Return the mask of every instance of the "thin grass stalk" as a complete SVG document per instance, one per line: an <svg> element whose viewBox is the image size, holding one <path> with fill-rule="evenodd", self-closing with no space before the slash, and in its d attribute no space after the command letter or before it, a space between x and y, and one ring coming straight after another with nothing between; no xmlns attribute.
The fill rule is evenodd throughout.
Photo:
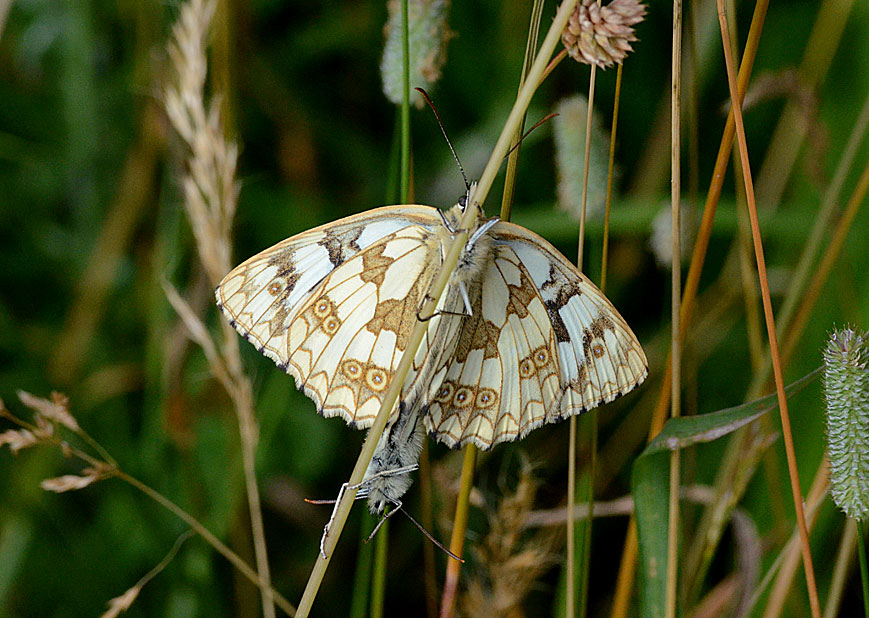
<svg viewBox="0 0 869 618"><path fill-rule="evenodd" d="M758 175L757 186L761 203L773 207L778 205L797 159L809 125L800 109L798 104L791 100L786 105L779 118ZM854 0L825 0L818 6L817 17L808 40L798 72L802 87L813 90L823 81L839 46Z"/></svg>
<svg viewBox="0 0 869 618"><path fill-rule="evenodd" d="M469 512L468 503L473 484L473 479L478 447L470 443L465 448L459 493L453 525L453 532L451 538L450 551L457 556L462 556ZM502 220L507 221L510 217L518 167L518 161L526 114L523 112L516 131L511 140L500 214ZM539 37L539 28L542 15L543 4L542 0L535 0L530 21L523 66L520 77L519 92L523 89L527 75L536 58L536 43ZM451 559L447 564L441 608L441 616L451 616L456 606L458 578L462 563Z"/></svg>
<svg viewBox="0 0 869 618"><path fill-rule="evenodd" d="M765 260L758 220L747 147L732 55L730 51L730 41L724 4L724 0L717 0L719 19L730 93L736 126L736 135L742 164L757 264L776 386L779 407L798 528L800 532L804 567L812 615L816 618L820 618L820 607L818 599L811 554L796 461L786 395L784 389L784 384L766 270Z"/></svg>
<svg viewBox="0 0 869 618"><path fill-rule="evenodd" d="M521 146L521 140L524 130L526 118L523 114L519 129L511 141L505 177L500 213L501 220L509 221L511 213ZM532 7L522 72L520 77L519 88L523 86L527 74L536 56L537 43L544 4L543 0L534 0Z"/></svg>
<svg viewBox="0 0 869 618"><path fill-rule="evenodd" d="M757 301L759 295L756 282L753 276L751 260L751 244L747 211L744 207L746 198L745 197L744 182L740 170L738 153L733 150L732 155L736 201L737 227L737 241L736 245L746 316L746 327L752 372L755 373L762 362L764 351L763 347L760 314ZM731 43L731 52L735 58L739 59L739 51L737 43L738 36L735 0L728 0L729 24L734 37Z"/></svg>
<svg viewBox="0 0 869 618"><path fill-rule="evenodd" d="M671 355L672 374L671 385L671 418L678 418L681 414L681 333L680 324L681 288L681 106L682 4L682 0L673 0L672 62L671 67L671 229L672 254L671 275ZM666 618L675 618L677 602L679 518L679 495L681 450L675 449L670 453L666 601Z"/></svg>
<svg viewBox="0 0 869 618"><path fill-rule="evenodd" d="M869 189L869 162L867 162L831 239L824 255L812 278L811 282L791 325L784 338L783 357L786 361L791 357L815 304L820 297L824 285L843 248L848 233Z"/></svg>
<svg viewBox="0 0 869 618"><path fill-rule="evenodd" d="M541 84L557 66L567 57L568 53L566 49L562 49L552 60L547 66L544 71L540 79Z"/></svg>
<svg viewBox="0 0 869 618"><path fill-rule="evenodd" d="M592 527L595 503L594 498L595 478L596 474L599 430L599 418L596 410L592 410L587 419L589 439L588 445L589 455L585 476L587 480L586 488L588 492L587 501L588 516L583 525L582 561L581 565L579 597L580 601L579 614L581 618L585 618L588 613L588 608L592 535Z"/></svg>
<svg viewBox="0 0 869 618"><path fill-rule="evenodd" d="M384 609L387 555L389 534L388 534L389 520L386 520L381 527L375 540L374 559L374 567L372 576L369 617L372 618L382 618Z"/></svg>
<svg viewBox="0 0 869 618"><path fill-rule="evenodd" d="M605 293L607 278L609 235L609 227L614 169L614 159L623 68L623 64L620 63L617 68L610 141L603 236L600 287L601 291ZM626 577L633 581L633 569L624 569L624 562L620 567L616 589L617 595L614 599L611 615L626 615L630 599L629 591L632 587L632 582L625 582ZM631 544L635 555L637 550L637 535L635 521L632 516L630 520L625 545L626 550Z"/></svg>
<svg viewBox="0 0 869 618"><path fill-rule="evenodd" d="M820 211L795 269L791 277L791 282L779 310L779 335L783 336L796 310L798 302L804 297L803 292L808 281L810 272L822 242L830 226L830 222L836 208L845 181L851 169L860 145L865 138L869 124L869 96L866 96L860 113L837 165L834 175L823 195Z"/></svg>
<svg viewBox="0 0 869 618"><path fill-rule="evenodd" d="M861 577L861 583L864 606L864 615L869 618L869 567L867 567L866 546L864 538L865 534L864 526L862 521L857 520L857 530L858 552Z"/></svg>
<svg viewBox="0 0 869 618"><path fill-rule="evenodd" d="M782 560L779 565L778 572L772 585L771 590L763 616L767 618L775 618L782 615L788 597L793 585L793 580L796 574L800 562L797 543L789 543L782 551ZM827 494L829 489L829 461L825 455L819 463L807 496L806 503L810 505L820 504ZM810 528L815 522L815 509L810 509L810 513L807 519L807 524Z"/></svg>
<svg viewBox="0 0 869 618"><path fill-rule="evenodd" d="M856 542L856 538L858 534L856 521L849 518L846 522L840 543L826 602L823 618L834 618L839 615L843 591L852 561Z"/></svg>
<svg viewBox="0 0 869 618"><path fill-rule="evenodd" d="M69 457L75 457L83 461L93 468L103 470L105 478L113 477L121 480L138 490L184 522L245 576L252 583L261 588L269 586L258 573L211 532L208 528L182 508L154 489L126 472L114 463L115 459L110 456L104 460L100 460L88 453L77 448L54 433L47 435L36 426L12 414L0 403L0 417L6 418L30 432L44 435L44 440L61 449ZM294 616L296 609L272 587L271 591L278 605L290 616ZM84 429L79 428L74 432L88 442ZM104 457L109 454L101 446L97 451Z"/></svg>
<svg viewBox="0 0 869 618"><path fill-rule="evenodd" d="M680 317L680 339L684 341L691 318L715 216L733 143L735 125L731 108L726 122L713 171L701 221L682 295ZM623 549L611 618L626 618L634 581L638 548L635 522L632 515ZM768 0L759 0L756 4L738 76L739 102L744 98L758 48L768 6ZM658 434L663 426L671 392L672 374L672 356L667 363L658 400L650 424L648 441Z"/></svg>
<svg viewBox="0 0 869 618"><path fill-rule="evenodd" d="M233 0L215 0L215 9L211 39L212 58L210 72L212 92L219 92L223 94L221 124L224 133L229 134L234 126L235 113L233 98L233 87L231 62L235 55L235 46L237 42L233 40L233 26L237 23L236 16L236 10Z"/></svg>
<svg viewBox="0 0 869 618"><path fill-rule="evenodd" d="M401 126L400 133L400 203L405 204L409 203L410 187L410 77L408 0L401 0L402 70L402 86L403 94L400 109ZM379 618L383 612L383 602L385 594L385 589L388 549L389 526L387 520L379 531L374 555L371 582L371 599L370 614L372 618Z"/></svg>
<svg viewBox="0 0 869 618"><path fill-rule="evenodd" d="M638 554L638 536L635 516L632 513L629 521L620 563L613 603L610 613L610 618L624 618L628 615L636 574L636 562Z"/></svg>
<svg viewBox="0 0 869 618"><path fill-rule="evenodd" d="M751 253L750 225L745 207L746 203L741 174L738 165L738 157L735 152L733 157L737 212L737 230L736 247L746 320L746 329L752 374L756 374L763 367L765 350L763 343L761 320L758 302L759 294L756 281L753 276Z"/></svg>
<svg viewBox="0 0 869 618"><path fill-rule="evenodd" d="M473 195L459 225L459 229L450 245L442 267L431 287L428 300L421 309L420 315L428 316L433 314L450 278L467 240L469 230L478 215L477 205L482 205L492 186L502 159L507 154L510 142L521 120L540 81L548 60L551 56L577 0L565 0L559 8L535 61L507 119ZM378 440L384 429L390 413L397 403L399 392L406 378L410 365L426 331L426 323L419 320L410 334L407 347L386 392L380 409L366 439L348 482L350 486L360 483L371 459ZM317 557L299 604L298 615L305 616L309 614L356 495L356 488L345 491L341 501L336 506L335 517L325 543L326 558Z"/></svg>
<svg viewBox="0 0 869 618"><path fill-rule="evenodd" d="M246 490L251 521L251 529L258 572L267 586L261 587L261 598L264 618L274 618L275 614L267 550L259 491L256 479L255 456L258 439L258 431L254 414L253 399L250 382L246 375L242 374L236 379L237 393L233 397L241 436L242 456ZM240 366L241 362L240 352L236 344L234 351L231 347L230 354Z"/></svg>
<svg viewBox="0 0 869 618"><path fill-rule="evenodd" d="M473 484L473 474L476 463L477 449L472 446L465 449L459 493L457 499L456 512L449 550L457 556L461 557L464 546L470 503L470 495ZM461 563L452 559L448 561L441 604L440 613L440 618L450 618L454 612L458 595L458 581Z"/></svg>
<svg viewBox="0 0 869 618"><path fill-rule="evenodd" d="M778 554L762 579L755 588L749 601L746 605L744 615L749 616L755 615L755 608L770 586L773 580L789 559L791 552L796 556L798 551L799 533L797 529L792 529L792 533ZM809 521L813 521L819 509L824 502L826 495L825 491L814 495L810 495L806 502Z"/></svg>
<svg viewBox="0 0 869 618"><path fill-rule="evenodd" d="M614 162L621 88L623 68L623 64L619 63L617 67L610 140L606 192L601 264L600 287L601 291L605 293L607 278L610 215L614 174Z"/></svg>
<svg viewBox="0 0 869 618"><path fill-rule="evenodd" d="M688 201L692 209L696 209L699 202L700 172L700 145L699 128L700 120L698 86L698 59L700 55L698 49L698 0L689 0L689 18L687 22L686 33L687 43L684 47L687 51L687 62L690 70L686 71L685 86L687 104L686 117L688 140Z"/></svg>
<svg viewBox="0 0 869 618"><path fill-rule="evenodd" d="M289 616L295 616L297 611L290 602L277 591L259 574L201 523L176 504L149 486L119 469L113 471L113 475L124 481L137 489L182 520L237 569L247 579L262 590L269 589L275 604Z"/></svg>
<svg viewBox="0 0 869 618"><path fill-rule="evenodd" d="M419 480L419 487L421 518L421 524L427 530L434 531L431 461L429 454L429 445L425 443L420 457ZM423 560L426 600L426 609L428 618L438 618L438 587L435 558L435 545L426 541L423 545Z"/></svg>
<svg viewBox="0 0 869 618"><path fill-rule="evenodd" d="M408 0L401 0L401 11L402 37L403 97L401 105L401 144L400 159L401 163L400 180L400 195L401 203L408 203L410 192L410 79L409 75L410 69L409 47Z"/></svg>
<svg viewBox="0 0 869 618"><path fill-rule="evenodd" d="M376 520L366 517L361 520L359 546L356 559L356 568L351 596L348 618L367 618L370 606L370 594L372 587L371 583L374 548L367 540L376 524Z"/></svg>
<svg viewBox="0 0 869 618"><path fill-rule="evenodd" d="M576 477L577 427L578 419L571 415L569 422L568 478L567 497L566 548L566 599L565 614L567 618L572 618L575 614L575 594L574 585L576 580L575 569L575 520L573 516L575 508L576 494ZM583 265L586 216L592 123L596 76L596 65L591 65L590 70L583 172L578 240L577 268L582 271ZM593 493L593 475L588 482L590 509ZM591 517L583 526L584 535L589 535L591 531ZM584 573L580 593L586 596L587 590ZM590 545L590 540L583 537L583 548ZM584 558L584 566L588 561L587 554ZM596 431L596 427L592 427L590 431ZM592 443L597 441L592 437ZM581 609L583 616L585 609Z"/></svg>
<svg viewBox="0 0 869 618"><path fill-rule="evenodd" d="M576 416L572 416L569 421L569 428L567 498L566 511L567 515L566 524L566 556L565 573L566 581L565 604L565 618L573 618L575 611L575 520L576 462L577 424Z"/></svg>

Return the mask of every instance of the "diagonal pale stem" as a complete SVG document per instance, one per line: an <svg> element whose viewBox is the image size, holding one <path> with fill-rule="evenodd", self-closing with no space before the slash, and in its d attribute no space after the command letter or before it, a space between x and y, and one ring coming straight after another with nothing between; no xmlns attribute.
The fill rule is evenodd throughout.
<svg viewBox="0 0 869 618"><path fill-rule="evenodd" d="M467 208L445 258L443 265L428 294L429 298L421 310L421 315L432 315L445 289L468 238L468 231L478 216L478 206L484 202L492 186L502 160L509 150L510 141L518 128L545 69L577 0L564 0L541 46L540 53L532 66L496 143L491 156L474 192L470 197ZM379 438L383 432L391 412L397 403L400 391L427 328L426 322L418 321L410 334L407 346L385 395L380 409L373 423L348 482L351 487L360 483L371 460ZM297 616L304 617L309 614L318 590L329 564L339 537L349 515L357 490L352 489L345 492L337 506L331 528L324 547L326 558L317 557L299 604Z"/></svg>

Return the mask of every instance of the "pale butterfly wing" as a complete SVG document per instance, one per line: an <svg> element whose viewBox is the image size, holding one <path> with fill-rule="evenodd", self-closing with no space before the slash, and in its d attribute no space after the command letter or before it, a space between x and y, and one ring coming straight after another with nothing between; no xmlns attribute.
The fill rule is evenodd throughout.
<svg viewBox="0 0 869 618"><path fill-rule="evenodd" d="M426 397L426 427L433 436L453 448L470 442L486 449L500 442L518 439L537 427L598 406L632 390L647 377L647 360L634 334L606 297L550 244L530 231L503 221L492 228L492 262L477 287L470 292L474 305L473 316L464 318L455 353L433 372L434 377Z"/></svg>
<svg viewBox="0 0 869 618"><path fill-rule="evenodd" d="M442 260L437 230L443 226L434 208L423 206L383 207L316 228L286 240L244 262L227 275L216 290L218 305L241 335L295 378L298 387L314 400L323 416L341 416L349 423L365 428L373 421L417 317L417 311ZM428 350L423 345L415 369L422 366Z"/></svg>

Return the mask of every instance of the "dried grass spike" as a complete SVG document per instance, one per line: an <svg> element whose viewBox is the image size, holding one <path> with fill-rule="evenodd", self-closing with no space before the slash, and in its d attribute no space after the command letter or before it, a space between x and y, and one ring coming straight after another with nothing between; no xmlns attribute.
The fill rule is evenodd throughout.
<svg viewBox="0 0 869 618"><path fill-rule="evenodd" d="M605 6L599 6L596 0L581 0L572 14L562 35L562 41L569 54L578 62L606 68L622 61L632 49L630 43L638 40L634 33L633 26L643 20L647 8L637 0L616 0Z"/></svg>
<svg viewBox="0 0 869 618"><path fill-rule="evenodd" d="M20 430L10 430L0 433L0 447L8 445L12 453L14 454L23 449L33 446L39 442L36 436L29 430L24 429Z"/></svg>
<svg viewBox="0 0 869 618"><path fill-rule="evenodd" d="M533 507L537 484L530 467L526 463L514 492L504 496L495 512L490 515L490 530L475 551L479 572L468 584L466 593L461 597L462 614L470 618L514 615L539 577L556 562L556 555L554 551L555 537L552 530L541 530L529 535L522 525Z"/></svg>
<svg viewBox="0 0 869 618"><path fill-rule="evenodd" d="M59 393L53 392L50 400L38 397L20 389L18 393L19 398L23 404L30 408L40 416L51 421L62 425L75 432L80 432L80 427L75 419L68 411L68 400L66 396Z"/></svg>
<svg viewBox="0 0 869 618"><path fill-rule="evenodd" d="M59 477L44 480L39 484L43 490L59 493L81 489L108 476L108 471L106 467L102 466L98 466L83 469L83 476L73 475L66 475Z"/></svg>

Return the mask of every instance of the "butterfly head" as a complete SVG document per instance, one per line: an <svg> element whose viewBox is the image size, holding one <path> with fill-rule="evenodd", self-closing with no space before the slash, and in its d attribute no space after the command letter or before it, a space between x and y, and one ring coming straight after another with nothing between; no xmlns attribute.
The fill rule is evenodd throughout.
<svg viewBox="0 0 869 618"><path fill-rule="evenodd" d="M467 185L466 193L459 198L457 204L459 207L462 214L464 214L468 206L471 202L471 196L476 190L477 185L476 181L475 181Z"/></svg>

